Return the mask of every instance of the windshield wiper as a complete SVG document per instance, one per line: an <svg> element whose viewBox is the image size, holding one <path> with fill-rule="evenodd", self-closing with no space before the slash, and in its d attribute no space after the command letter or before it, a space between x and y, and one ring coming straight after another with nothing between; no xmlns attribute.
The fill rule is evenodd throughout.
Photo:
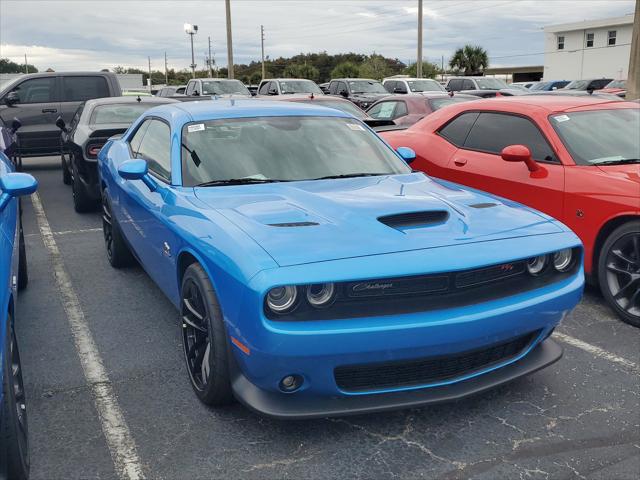
<svg viewBox="0 0 640 480"><path fill-rule="evenodd" d="M314 180L337 179L346 178L363 177L374 176L378 176L389 175L392 173L352 173L350 174L332 175L311 179Z"/></svg>
<svg viewBox="0 0 640 480"><path fill-rule="evenodd" d="M286 182L290 180L274 179L246 178L233 178L235 179L214 180L205 182L195 185L195 187L215 186L222 185L233 185L256 184L269 183Z"/></svg>
<svg viewBox="0 0 640 480"><path fill-rule="evenodd" d="M594 163L594 165L616 165L629 164L633 164L640 163L640 159L618 159L616 160L610 160Z"/></svg>

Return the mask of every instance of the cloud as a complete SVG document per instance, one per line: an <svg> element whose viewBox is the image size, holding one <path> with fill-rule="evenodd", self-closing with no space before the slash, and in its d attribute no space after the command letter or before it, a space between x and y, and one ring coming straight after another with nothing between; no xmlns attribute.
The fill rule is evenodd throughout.
<svg viewBox="0 0 640 480"><path fill-rule="evenodd" d="M208 36L212 38L212 49L218 65L226 66L225 2L208 0L196 1L135 0L123 1L64 1L0 0L0 55L22 63L25 54L40 69L52 68L56 70L109 68L114 65L134 66L147 69L147 57L151 57L153 68L163 68L165 51L171 68L187 68L191 62L189 37L183 31L183 23L199 24L199 32L194 38L196 63L203 66ZM416 0L322 0L232 0L234 59L238 64L260 59L260 24L265 26L265 53L272 58L300 53L325 51L332 53L354 52L367 54L373 51L408 62L416 59ZM545 25L616 16L633 12L634 0L473 0L429 0L424 7L424 54L428 60L440 63L442 56L447 60L456 48L468 43L482 45L498 63L515 65L542 63L542 56L518 56L542 51L544 40L541 28Z"/></svg>

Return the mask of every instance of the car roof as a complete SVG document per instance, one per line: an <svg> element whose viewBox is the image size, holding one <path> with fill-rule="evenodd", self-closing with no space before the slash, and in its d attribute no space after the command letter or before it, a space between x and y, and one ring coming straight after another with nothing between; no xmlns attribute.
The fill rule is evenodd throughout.
<svg viewBox="0 0 640 480"><path fill-rule="evenodd" d="M274 101L260 101L252 99L241 100L237 99L218 99L211 100L188 102L180 102L164 105L148 110L144 116L154 115L172 118L178 121L180 117L187 117L186 121L198 121L234 118L281 116L315 116L352 118L351 116L338 110L307 103Z"/></svg>
<svg viewBox="0 0 640 480"><path fill-rule="evenodd" d="M337 79L332 79L332 81L366 81L379 82L379 80L372 79L368 78L335 78Z"/></svg>
<svg viewBox="0 0 640 480"><path fill-rule="evenodd" d="M550 112L560 112L579 108L596 106L608 104L615 105L627 104L628 102L613 100L607 98L587 96L557 95L524 95L520 96L507 96L482 99L481 103L473 102L469 104L464 103L460 104L460 108L472 108L485 110L489 110L495 107L502 111L504 107L511 104L520 107L536 107Z"/></svg>
<svg viewBox="0 0 640 480"><path fill-rule="evenodd" d="M176 100L164 97L148 96L143 96L129 95L125 96L107 97L87 100L85 103L85 107L94 107L100 105L134 103L153 103L162 104L179 102Z"/></svg>

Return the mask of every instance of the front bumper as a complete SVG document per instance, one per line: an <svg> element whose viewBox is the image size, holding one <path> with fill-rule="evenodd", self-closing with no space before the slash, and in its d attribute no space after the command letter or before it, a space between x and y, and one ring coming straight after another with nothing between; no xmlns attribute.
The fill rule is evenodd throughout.
<svg viewBox="0 0 640 480"><path fill-rule="evenodd" d="M483 375L461 382L450 385L418 390L411 390L370 395L321 397L307 396L299 398L292 394L283 394L264 390L257 387L236 369L232 384L232 388L237 399L247 407L264 415L281 419L305 419L321 417L354 415L398 409L413 408L433 404L453 401L488 390L523 376L533 373L554 363L562 357L563 350L556 342L549 338L538 345L521 360Z"/></svg>

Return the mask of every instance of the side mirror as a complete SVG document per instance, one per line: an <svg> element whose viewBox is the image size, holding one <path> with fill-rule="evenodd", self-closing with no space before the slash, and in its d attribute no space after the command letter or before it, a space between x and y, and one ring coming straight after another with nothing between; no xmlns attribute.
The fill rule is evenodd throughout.
<svg viewBox="0 0 640 480"><path fill-rule="evenodd" d="M66 124L62 117L63 116L58 116L56 120L55 125L62 131L66 133L68 130L66 126Z"/></svg>
<svg viewBox="0 0 640 480"><path fill-rule="evenodd" d="M554 86L550 89L553 90L558 90L558 87L556 86Z"/></svg>
<svg viewBox="0 0 640 480"><path fill-rule="evenodd" d="M17 131L22 125L21 121L16 117L14 117L11 124L11 131L12 133L16 133Z"/></svg>
<svg viewBox="0 0 640 480"><path fill-rule="evenodd" d="M11 106L15 104L15 103L19 103L20 99L18 93L15 91L10 91L4 98L4 102L7 106Z"/></svg>
<svg viewBox="0 0 640 480"><path fill-rule="evenodd" d="M4 210L12 198L31 194L36 191L38 184L36 179L31 175L23 173L9 173L0 178L0 190L2 190L2 194L0 194L0 213Z"/></svg>
<svg viewBox="0 0 640 480"><path fill-rule="evenodd" d="M277 95L277 89L273 88L271 88L268 90L268 94L271 95Z"/></svg>
<svg viewBox="0 0 640 480"><path fill-rule="evenodd" d="M524 145L509 145L502 150L501 155L502 159L509 162L523 162L528 166L529 171L534 172L538 170L539 168L538 164L532 159L530 149Z"/></svg>
<svg viewBox="0 0 640 480"><path fill-rule="evenodd" d="M146 161L141 159L130 159L132 160L127 160L121 163L118 168L118 172L121 177L126 180L142 180L148 188L154 192L157 188L157 183L148 175L148 166Z"/></svg>
<svg viewBox="0 0 640 480"><path fill-rule="evenodd" d="M445 86L445 90L448 92L451 92L451 90L449 86Z"/></svg>
<svg viewBox="0 0 640 480"><path fill-rule="evenodd" d="M405 88L401 87L395 87L393 93L400 94L406 94L407 92L407 90Z"/></svg>
<svg viewBox="0 0 640 480"><path fill-rule="evenodd" d="M415 160L416 156L416 154L414 150L408 147L397 147L396 151L404 161L408 164L409 164Z"/></svg>
<svg viewBox="0 0 640 480"><path fill-rule="evenodd" d="M343 97L346 98L348 97L348 91L344 90L342 90L338 93Z"/></svg>
<svg viewBox="0 0 640 480"><path fill-rule="evenodd" d="M192 94L192 96L200 96L200 93L196 90L194 90Z"/></svg>

